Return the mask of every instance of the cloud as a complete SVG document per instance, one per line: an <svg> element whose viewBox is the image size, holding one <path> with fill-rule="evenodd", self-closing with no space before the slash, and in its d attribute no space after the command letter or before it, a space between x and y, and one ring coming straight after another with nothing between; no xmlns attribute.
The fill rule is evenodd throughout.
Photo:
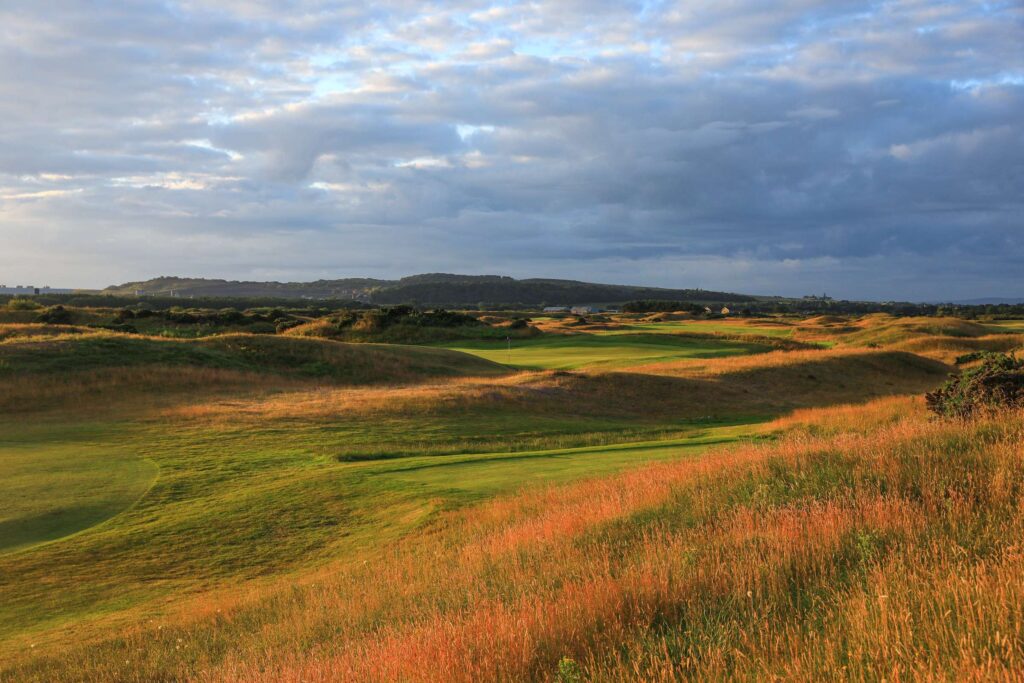
<svg viewBox="0 0 1024 683"><path fill-rule="evenodd" d="M40 4L14 0L0 7L0 229L8 248L0 256L4 279L90 286L164 273L251 278L270 273L299 279L353 275L391 276L434 270L540 275L797 294L828 288L835 295L892 298L957 298L1018 291L1024 209L1024 56L1019 49L1024 12L1016 3L860 2L491 2L467 0L430 4L393 0L367 5L321 1L129 3L99 6L80 0Z"/></svg>

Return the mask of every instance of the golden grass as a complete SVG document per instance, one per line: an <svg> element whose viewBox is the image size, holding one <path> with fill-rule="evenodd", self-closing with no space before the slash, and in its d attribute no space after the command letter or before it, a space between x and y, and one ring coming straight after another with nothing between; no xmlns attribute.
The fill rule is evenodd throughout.
<svg viewBox="0 0 1024 683"><path fill-rule="evenodd" d="M681 376L717 376L762 369L791 367L833 359L844 360L862 358L882 357L887 352L871 349L815 349L811 350L776 351L760 354L735 356L712 359L706 361L670 362L632 366L629 370L651 374Z"/></svg>
<svg viewBox="0 0 1024 683"><path fill-rule="evenodd" d="M818 436L803 428L774 444L744 446L602 479L524 492L446 516L444 523L363 565L335 566L285 591L207 599L189 611L125 634L113 650L93 649L65 653L75 674L52 680L181 678L198 681L417 681L554 680L560 658L572 657L590 680L1012 680L1024 666L1024 573L1020 541L1024 532L1024 413L969 424L923 420L918 401L889 399L860 408L831 408L816 417L857 428ZM779 423L787 427L819 423L809 411Z"/></svg>
<svg viewBox="0 0 1024 683"><path fill-rule="evenodd" d="M75 338L81 335L88 335L105 334L105 331L99 331L93 328L73 325L40 324L35 323L9 323L0 325L0 343L9 343L30 340L37 340L41 338L58 340Z"/></svg>
<svg viewBox="0 0 1024 683"><path fill-rule="evenodd" d="M1016 489L1024 476L1021 415L1004 424L973 427L902 419L875 432L822 439L801 435L771 446L741 448L699 460L657 466L611 479L533 492L487 504L451 520L445 533L374 565L372 577L358 572L318 587L302 613L262 627L261 634L286 645L242 649L215 666L197 671L195 679L207 681L433 681L544 680L552 677L559 657L572 656L597 680L665 680L711 678L818 680L822 677L969 678L1005 677L1024 663L1018 607L1024 595L1018 540L1024 529ZM721 495L748 480L769 480L780 469L811 476L826 452L850 460L855 482L831 495L757 501L723 509ZM628 535L628 545L597 530L685 497L696 523L679 527L668 518ZM987 459L973 480L951 481L944 444L990 431L991 435L974 453ZM1000 532L991 552L956 545L950 532L978 524L977 533ZM336 639L302 645L329 622ZM893 401L866 409L876 417L904 407ZM984 519L993 509L1007 517L988 529ZM889 491L873 483L882 478L895 486Z"/></svg>
<svg viewBox="0 0 1024 683"><path fill-rule="evenodd" d="M227 421L288 419L329 420L348 416L458 414L483 409L510 409L541 414L569 411L578 415L639 416L650 418L701 418L711 415L776 413L798 407L867 400L885 394L918 392L930 389L943 379L948 369L939 363L903 353L864 349L777 352L698 361L682 361L636 366L625 372L523 372L495 378L461 378L402 386L351 388L323 386L240 400L196 402L167 409L166 417L219 422Z"/></svg>
<svg viewBox="0 0 1024 683"><path fill-rule="evenodd" d="M987 351L992 352L1012 352L1024 349L1024 334L994 334L978 337L924 336L910 339L893 345L894 348L938 359L944 362L951 363L959 356L973 352Z"/></svg>

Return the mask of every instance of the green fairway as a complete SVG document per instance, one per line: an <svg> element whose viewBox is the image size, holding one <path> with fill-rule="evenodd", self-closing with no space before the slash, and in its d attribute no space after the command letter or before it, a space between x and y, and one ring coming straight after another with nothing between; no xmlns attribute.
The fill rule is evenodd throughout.
<svg viewBox="0 0 1024 683"><path fill-rule="evenodd" d="M157 476L157 466L130 453L118 453L86 443L55 443L42 447L17 447L0 445L0 476L3 504L0 508L0 553L63 537L96 525L128 508L143 495Z"/></svg>
<svg viewBox="0 0 1024 683"><path fill-rule="evenodd" d="M476 355L488 360L524 369L573 369L585 367L623 367L640 364L685 359L704 359L761 352L769 349L760 344L709 338L662 334L579 334L575 335L549 335L527 339L512 340L511 347L504 341L461 341L444 344L445 348Z"/></svg>

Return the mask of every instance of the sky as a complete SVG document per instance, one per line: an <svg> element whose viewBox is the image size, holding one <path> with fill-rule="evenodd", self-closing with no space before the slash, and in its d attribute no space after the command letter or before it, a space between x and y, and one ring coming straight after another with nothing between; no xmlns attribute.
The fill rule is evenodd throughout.
<svg viewBox="0 0 1024 683"><path fill-rule="evenodd" d="M361 276L388 278L423 272L483 273L792 295L826 293L843 298L925 300L1024 295L1024 6L1022 2L667 0L454 1L190 0L171 2L48 0L4 0L0 5L0 284L90 288L163 275L294 281Z"/></svg>

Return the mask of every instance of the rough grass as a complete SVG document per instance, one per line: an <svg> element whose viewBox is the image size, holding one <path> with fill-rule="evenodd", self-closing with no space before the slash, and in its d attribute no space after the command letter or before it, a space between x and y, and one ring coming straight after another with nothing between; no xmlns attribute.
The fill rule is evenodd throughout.
<svg viewBox="0 0 1024 683"><path fill-rule="evenodd" d="M442 523L362 562L326 567L284 591L269 588L206 598L122 632L121 637L10 662L9 674L22 680L395 681L554 680L561 658L572 657L587 680L785 679L790 680L856 679L1011 680L1024 664L1019 606L1024 600L1019 540L1024 532L1021 493L1024 489L1024 414L970 424L928 421L919 402L885 400L864 408L837 408L796 420L833 422L828 434L815 434L789 422L792 433L775 443L736 447L579 483L528 490L445 515Z"/></svg>
<svg viewBox="0 0 1024 683"><path fill-rule="evenodd" d="M971 338L942 336L929 336L914 338L895 344L894 347L914 353L936 358L948 363L954 362L959 356L974 352L984 351L1005 353L1024 349L1024 334L999 334Z"/></svg>
<svg viewBox="0 0 1024 683"><path fill-rule="evenodd" d="M772 353L694 363L679 362L612 372L532 372L497 378L473 378L389 388L295 390L247 399L225 399L170 408L165 415L194 424L219 425L301 421L310 426L320 425L338 437L331 453L344 460L494 450L526 450L672 438L709 422L753 421L775 416L797 408L863 400L899 393L920 393L936 388L949 369L941 363L898 352L859 350L851 351Z"/></svg>
<svg viewBox="0 0 1024 683"><path fill-rule="evenodd" d="M389 345L356 345L309 339L240 334L224 335L197 340L176 340L109 334L76 339L37 341L3 344L0 348L0 373L59 373L114 367L120 368L140 365L205 367L244 371L252 371L335 378L360 383L396 381L416 376L501 373L501 367L473 357L443 350Z"/></svg>
<svg viewBox="0 0 1024 683"><path fill-rule="evenodd" d="M67 338L77 335L98 333L93 328L71 325L60 325L25 323L9 323L0 325L0 343L9 343L13 341L22 341L28 338Z"/></svg>
<svg viewBox="0 0 1024 683"><path fill-rule="evenodd" d="M831 335L837 335L839 340L846 344L861 346L870 345L891 345L918 337L955 337L964 338L981 337L992 334L996 330L983 324L957 318L925 317L897 317L880 314L866 315L856 322L852 328L835 329L823 328Z"/></svg>
<svg viewBox="0 0 1024 683"><path fill-rule="evenodd" d="M328 317L299 325L284 332L286 336L329 339L348 342L367 342L397 344L434 344L459 340L504 340L510 336L515 339L531 337L538 332L532 328L511 329L507 326L473 325L460 325L448 327L434 326L424 326L396 323L382 329L366 329L358 324L342 329Z"/></svg>
<svg viewBox="0 0 1024 683"><path fill-rule="evenodd" d="M57 407L77 397L88 397L93 409L101 409L108 403L115 407L138 401L150 403L179 399L188 392L204 387L203 394L241 390L251 393L296 386L299 382L353 385L407 383L446 377L501 375L507 369L470 355L440 349L374 344L348 344L323 340L250 335L227 335L197 340L175 340L104 333L92 335L12 341L0 344L0 409L21 412Z"/></svg>
<svg viewBox="0 0 1024 683"><path fill-rule="evenodd" d="M400 366L389 385L328 386L325 379L292 370L292 353L353 345L298 339L238 350L245 340L141 341L176 344L214 361L115 364L116 351L99 349L109 360L70 374L55 356L7 356L32 371L4 369L0 384L8 407L35 390L46 405L0 414L0 463L28 464L22 484L44 492L105 459L150 459L161 473L138 503L59 540L0 553L0 681L167 680L553 680L561 657L570 657L593 680L908 678L1008 678L1023 666L1018 606L1024 593L1017 548L1021 534L1024 417L1015 415L970 425L928 421L919 402L891 396L936 387L948 367L905 351L860 349L795 351L627 364L576 372L511 373L481 360L489 376L440 376ZM64 350L66 340L0 344L0 354L32 344ZM96 488L69 488L69 508ZM728 447L758 434L771 443ZM118 410L96 413L91 405L109 400ZM861 401L886 396L867 407L835 403ZM766 426L755 420L791 413ZM442 349L418 349L460 359Z"/></svg>

